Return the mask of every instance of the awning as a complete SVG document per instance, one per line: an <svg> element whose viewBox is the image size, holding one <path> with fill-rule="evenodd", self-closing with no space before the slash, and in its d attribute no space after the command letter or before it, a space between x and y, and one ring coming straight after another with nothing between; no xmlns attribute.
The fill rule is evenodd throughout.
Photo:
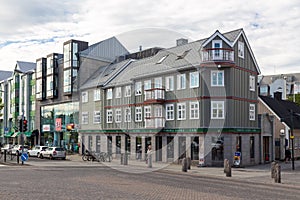
<svg viewBox="0 0 300 200"><path fill-rule="evenodd" d="M19 133L20 132L16 132L14 133L9 137L16 137Z"/></svg>
<svg viewBox="0 0 300 200"><path fill-rule="evenodd" d="M31 131L26 131L28 132L24 132L25 136L27 137L31 137L32 133Z"/></svg>
<svg viewBox="0 0 300 200"><path fill-rule="evenodd" d="M11 135L15 132L8 132L3 136L7 137L11 137Z"/></svg>

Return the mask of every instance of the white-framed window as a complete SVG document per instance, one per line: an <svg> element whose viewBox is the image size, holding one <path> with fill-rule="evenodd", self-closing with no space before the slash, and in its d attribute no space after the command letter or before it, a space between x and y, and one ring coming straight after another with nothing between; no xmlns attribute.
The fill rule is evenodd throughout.
<svg viewBox="0 0 300 200"><path fill-rule="evenodd" d="M123 120L121 119L122 117L121 109L116 109L115 112L115 122L117 123L119 123Z"/></svg>
<svg viewBox="0 0 300 200"><path fill-rule="evenodd" d="M186 103L178 103L177 106L177 120L185 120L186 118Z"/></svg>
<svg viewBox="0 0 300 200"><path fill-rule="evenodd" d="M144 119L146 122L146 120L151 118L151 106L145 106L144 109Z"/></svg>
<svg viewBox="0 0 300 200"><path fill-rule="evenodd" d="M255 104L250 104L249 107L249 120L254 121L255 119Z"/></svg>
<svg viewBox="0 0 300 200"><path fill-rule="evenodd" d="M94 111L94 124L98 124L101 123L101 112L99 111Z"/></svg>
<svg viewBox="0 0 300 200"><path fill-rule="evenodd" d="M131 95L131 87L132 86L128 85L126 86L125 87L125 97L130 97Z"/></svg>
<svg viewBox="0 0 300 200"><path fill-rule="evenodd" d="M225 118L224 107L224 101L212 101L211 104L211 119L223 119Z"/></svg>
<svg viewBox="0 0 300 200"><path fill-rule="evenodd" d="M174 77L173 76L169 76L165 78L165 82L166 86L165 85L166 91L173 91L174 89Z"/></svg>
<svg viewBox="0 0 300 200"><path fill-rule="evenodd" d="M184 74L181 74L177 75L177 89L179 90L187 88L186 87L186 75Z"/></svg>
<svg viewBox="0 0 300 200"><path fill-rule="evenodd" d="M144 92L147 90L151 89L151 80L148 80L144 81Z"/></svg>
<svg viewBox="0 0 300 200"><path fill-rule="evenodd" d="M190 119L199 119L199 102L190 102Z"/></svg>
<svg viewBox="0 0 300 200"><path fill-rule="evenodd" d="M213 58L214 60L218 60L222 59L222 55L223 53L221 47L222 49L222 40L213 40L212 43L213 49L214 47L213 54Z"/></svg>
<svg viewBox="0 0 300 200"><path fill-rule="evenodd" d="M128 108L125 108L124 117L124 121L127 122L131 122L131 111L130 107L126 107Z"/></svg>
<svg viewBox="0 0 300 200"><path fill-rule="evenodd" d="M113 98L113 92L112 88L108 88L110 89L107 89L107 98L108 100Z"/></svg>
<svg viewBox="0 0 300 200"><path fill-rule="evenodd" d="M107 121L106 119L107 123L112 123L113 121L113 110L109 109L109 111L108 109L106 113L107 115Z"/></svg>
<svg viewBox="0 0 300 200"><path fill-rule="evenodd" d="M174 120L174 104L166 104L166 120Z"/></svg>
<svg viewBox="0 0 300 200"><path fill-rule="evenodd" d="M81 95L82 99L82 103L84 103L88 102L88 92L87 91L85 92L80 93L83 95Z"/></svg>
<svg viewBox="0 0 300 200"><path fill-rule="evenodd" d="M100 94L101 96L101 90L99 89L95 89L94 92L94 101L98 101L102 99L99 98L101 98Z"/></svg>
<svg viewBox="0 0 300 200"><path fill-rule="evenodd" d="M87 112L82 112L82 124L88 124L89 118L89 113Z"/></svg>
<svg viewBox="0 0 300 200"><path fill-rule="evenodd" d="M244 43L240 41L238 41L238 57L243 58L244 58Z"/></svg>
<svg viewBox="0 0 300 200"><path fill-rule="evenodd" d="M162 77L158 77L154 79L154 88L162 88Z"/></svg>
<svg viewBox="0 0 300 200"><path fill-rule="evenodd" d="M121 98L122 96L122 92L121 87L117 87L115 90L115 98Z"/></svg>
<svg viewBox="0 0 300 200"><path fill-rule="evenodd" d="M249 90L251 91L255 91L256 87L255 76L250 75L249 78Z"/></svg>
<svg viewBox="0 0 300 200"><path fill-rule="evenodd" d="M142 120L142 107L136 107L135 110L135 121L137 122L141 122Z"/></svg>
<svg viewBox="0 0 300 200"><path fill-rule="evenodd" d="M199 87L199 72L191 72L190 75L190 88L194 88Z"/></svg>
<svg viewBox="0 0 300 200"><path fill-rule="evenodd" d="M135 85L135 95L137 96L142 94L142 83L140 82L136 82Z"/></svg>
<svg viewBox="0 0 300 200"><path fill-rule="evenodd" d="M211 71L211 86L224 86L224 71Z"/></svg>

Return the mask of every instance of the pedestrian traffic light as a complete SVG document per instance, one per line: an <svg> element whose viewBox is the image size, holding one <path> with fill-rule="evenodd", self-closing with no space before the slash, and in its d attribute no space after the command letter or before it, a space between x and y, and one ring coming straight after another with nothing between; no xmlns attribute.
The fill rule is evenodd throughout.
<svg viewBox="0 0 300 200"><path fill-rule="evenodd" d="M22 132L26 132L27 130L27 125L28 121L24 118L23 123Z"/></svg>

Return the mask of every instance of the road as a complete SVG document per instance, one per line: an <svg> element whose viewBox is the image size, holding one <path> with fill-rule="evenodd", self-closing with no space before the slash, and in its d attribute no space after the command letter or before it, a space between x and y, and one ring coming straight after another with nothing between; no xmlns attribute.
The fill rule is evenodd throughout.
<svg viewBox="0 0 300 200"><path fill-rule="evenodd" d="M0 191L0 199L25 199L46 199L44 200L53 199L117 199L184 199L234 199L299 199L300 193L299 188L285 185L265 184L259 183L255 184L250 182L223 178L216 178L196 176L189 174L178 173L163 171L159 171L140 174L126 173L100 164L87 166L70 166L68 161L54 161L61 164L56 166L47 166L43 165L39 166L30 166L32 165L0 167L0 178L1 182ZM51 160L45 160L40 163L52 162Z"/></svg>

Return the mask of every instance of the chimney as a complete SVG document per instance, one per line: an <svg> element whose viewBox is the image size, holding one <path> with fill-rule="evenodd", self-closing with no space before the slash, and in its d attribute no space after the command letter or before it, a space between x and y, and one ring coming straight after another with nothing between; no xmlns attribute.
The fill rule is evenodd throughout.
<svg viewBox="0 0 300 200"><path fill-rule="evenodd" d="M274 99L278 100L282 100L282 92L274 92Z"/></svg>
<svg viewBox="0 0 300 200"><path fill-rule="evenodd" d="M188 39L182 38L176 40L176 45L179 46L184 45L188 43Z"/></svg>

